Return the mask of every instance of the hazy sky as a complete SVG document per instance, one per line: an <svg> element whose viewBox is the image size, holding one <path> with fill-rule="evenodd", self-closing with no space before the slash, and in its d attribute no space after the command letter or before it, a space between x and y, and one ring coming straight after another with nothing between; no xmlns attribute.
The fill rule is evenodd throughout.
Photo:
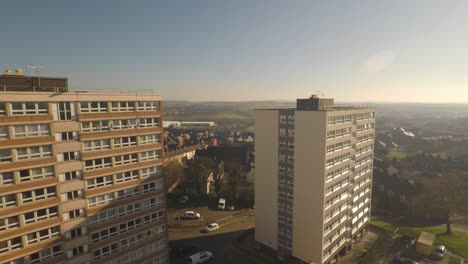
<svg viewBox="0 0 468 264"><path fill-rule="evenodd" d="M164 99L191 100L223 100L227 101L280 99L289 100L310 95L318 90L326 96L344 101L468 102L468 1L391 0L387 1L346 1L261 1L247 0L223 1L194 0L140 1L2 1L0 8L0 68L22 68L28 64L43 65L42 76L69 76L71 90L153 90L161 93Z"/></svg>

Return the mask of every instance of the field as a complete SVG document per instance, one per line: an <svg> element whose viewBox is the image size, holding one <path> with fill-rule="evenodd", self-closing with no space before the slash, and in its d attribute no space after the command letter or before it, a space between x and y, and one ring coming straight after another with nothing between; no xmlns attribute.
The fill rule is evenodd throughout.
<svg viewBox="0 0 468 264"><path fill-rule="evenodd" d="M399 233L410 235L418 237L421 232L426 232L431 233L436 235L436 244L440 245L444 245L452 252L465 258L468 258L468 234L463 233L458 231L453 231L453 234L449 235L445 233L445 229L440 227L433 227L429 226L425 227L412 227L404 226L399 228ZM370 223L375 226L390 232L392 232L397 228L394 225L383 221L375 220Z"/></svg>

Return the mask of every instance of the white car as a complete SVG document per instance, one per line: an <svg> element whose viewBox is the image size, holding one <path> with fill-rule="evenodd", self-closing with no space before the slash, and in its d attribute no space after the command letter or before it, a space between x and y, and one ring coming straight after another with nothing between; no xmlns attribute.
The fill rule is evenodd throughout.
<svg viewBox="0 0 468 264"><path fill-rule="evenodd" d="M204 252L200 252L193 255L188 258L187 263L191 264L195 264L204 263L209 261L213 258L213 254L211 252L207 251L202 251Z"/></svg>
<svg viewBox="0 0 468 264"><path fill-rule="evenodd" d="M201 217L199 213L192 211L186 211L184 214L184 218L193 219L199 219Z"/></svg>
<svg viewBox="0 0 468 264"><path fill-rule="evenodd" d="M210 232L218 230L220 228L218 224L216 223L212 223L208 225L207 225L204 230L206 232Z"/></svg>
<svg viewBox="0 0 468 264"><path fill-rule="evenodd" d="M224 198L220 198L218 202L218 210L223 210L225 209L226 201Z"/></svg>

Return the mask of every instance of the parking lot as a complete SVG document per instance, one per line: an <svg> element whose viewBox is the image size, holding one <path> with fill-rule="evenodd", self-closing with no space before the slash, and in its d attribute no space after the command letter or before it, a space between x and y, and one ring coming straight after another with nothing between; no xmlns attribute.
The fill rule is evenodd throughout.
<svg viewBox="0 0 468 264"><path fill-rule="evenodd" d="M170 245L172 249L172 254L171 263L186 263L186 259L192 254L201 251L211 251L214 255L214 259L210 263L224 263L228 264L241 263L256 263L260 264L265 263L260 261L253 256L245 253L235 245L236 241L241 235L254 227L255 223L255 210L249 209L237 209L233 211L218 210L214 207L210 207L206 205L188 205L182 206L176 206L179 208L168 208L168 226ZM194 211L200 214L202 218L191 220L179 218L184 215L184 211ZM217 222L221 229L208 233L202 232L203 228L209 223Z"/></svg>

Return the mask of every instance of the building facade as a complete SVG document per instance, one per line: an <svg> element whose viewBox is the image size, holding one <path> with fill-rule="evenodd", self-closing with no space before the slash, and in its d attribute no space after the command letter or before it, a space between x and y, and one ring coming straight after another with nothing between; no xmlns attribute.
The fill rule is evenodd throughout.
<svg viewBox="0 0 468 264"><path fill-rule="evenodd" d="M321 99L314 96L307 99L297 99L297 108L285 109L264 109L256 110L255 164L256 170L255 181L256 225L255 238L258 243L277 251L280 258L295 260L306 263L331 263L337 259L340 254L344 254L358 238L362 236L370 217L373 149L375 120L375 109L364 107L341 107L334 105L333 99Z"/></svg>
<svg viewBox="0 0 468 264"><path fill-rule="evenodd" d="M133 263L157 264L168 263L165 192L162 172L163 154L161 96L153 94L68 92L67 82L58 81L46 82L50 78L43 77L37 82L37 77L2 75L0 81L0 263L16 264L53 263L110 263L114 264Z"/></svg>

